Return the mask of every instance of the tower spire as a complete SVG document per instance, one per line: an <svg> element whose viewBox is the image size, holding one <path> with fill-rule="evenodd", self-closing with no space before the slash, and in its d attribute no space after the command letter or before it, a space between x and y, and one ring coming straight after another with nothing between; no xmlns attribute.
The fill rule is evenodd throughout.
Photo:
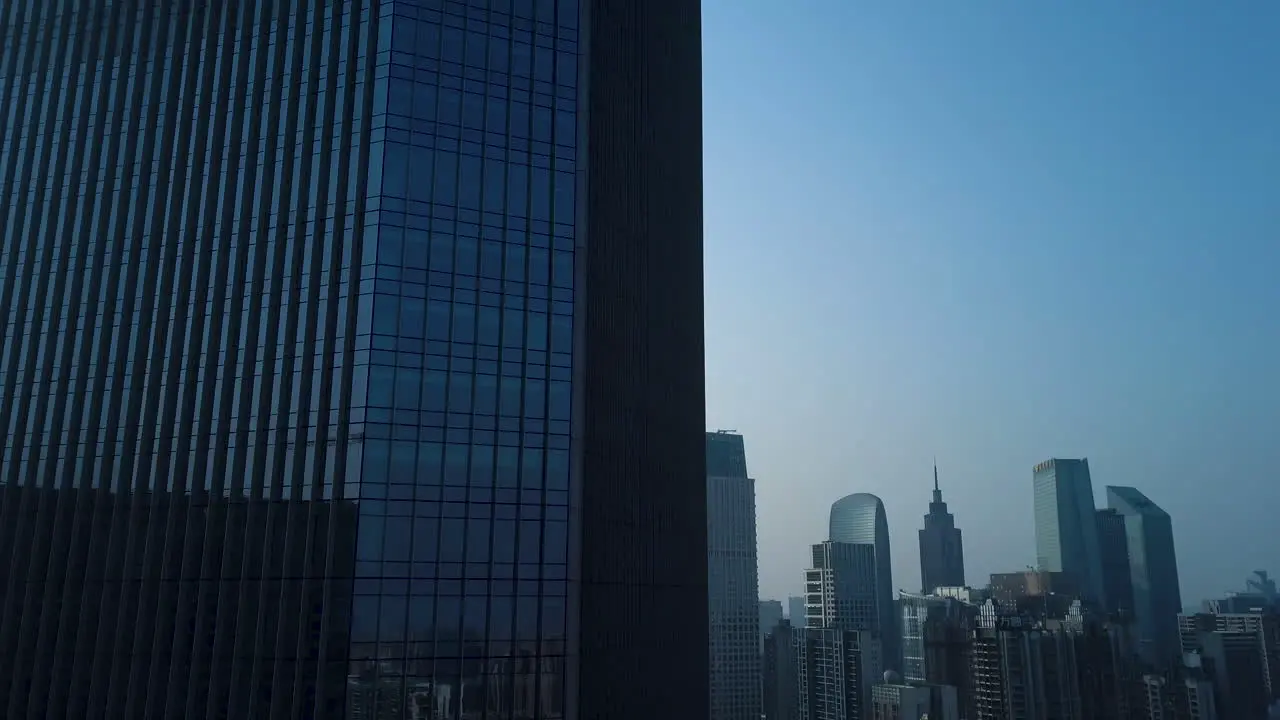
<svg viewBox="0 0 1280 720"><path fill-rule="evenodd" d="M942 503L942 498L938 478L938 470L935 456L933 469L934 473L933 503Z"/></svg>

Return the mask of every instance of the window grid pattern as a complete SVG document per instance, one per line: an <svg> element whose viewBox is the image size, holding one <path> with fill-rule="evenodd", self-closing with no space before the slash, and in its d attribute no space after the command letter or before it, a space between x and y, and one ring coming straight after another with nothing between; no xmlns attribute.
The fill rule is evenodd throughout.
<svg viewBox="0 0 1280 720"><path fill-rule="evenodd" d="M417 717L433 710L443 717L564 718L568 592L570 432L572 389L577 136L578 4L573 0L478 3L398 2L381 4L368 195L370 218L363 255L356 340L352 428L363 437L358 483L359 512L349 705L352 717Z"/></svg>
<svg viewBox="0 0 1280 720"><path fill-rule="evenodd" d="M0 356L0 575L0 717L227 717L342 716L356 511L344 492L356 304L348 301L359 282L372 86L373 0L260 2L25 0L0 4L0 117L4 118L0 151L0 316L5 336Z"/></svg>

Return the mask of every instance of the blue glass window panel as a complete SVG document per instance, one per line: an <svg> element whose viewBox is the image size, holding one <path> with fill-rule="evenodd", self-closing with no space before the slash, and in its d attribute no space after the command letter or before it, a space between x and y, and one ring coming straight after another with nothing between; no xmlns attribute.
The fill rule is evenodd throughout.
<svg viewBox="0 0 1280 720"><path fill-rule="evenodd" d="M478 239L471 237L458 237L456 241L455 273L461 275L472 276L476 275L478 258Z"/></svg>
<svg viewBox="0 0 1280 720"><path fill-rule="evenodd" d="M435 154L431 149L414 146L410 146L407 150L408 158L407 163L407 186L403 196L415 202L428 202L432 199L431 193Z"/></svg>
<svg viewBox="0 0 1280 720"><path fill-rule="evenodd" d="M555 179L554 200L554 219L558 222L572 222L575 214L575 177L570 173L558 172L554 174Z"/></svg>
<svg viewBox="0 0 1280 720"><path fill-rule="evenodd" d="M569 456L567 451L559 449L548 449L546 453L545 464L546 478L546 488L554 490L567 490L569 473Z"/></svg>
<svg viewBox="0 0 1280 720"><path fill-rule="evenodd" d="M454 252L454 241L452 237L441 233L433 233L431 237L430 256L430 270L438 272L452 273Z"/></svg>
<svg viewBox="0 0 1280 720"><path fill-rule="evenodd" d="M379 227L376 239L377 262L384 264L397 264L401 262L403 255L403 230L397 226L384 225Z"/></svg>
<svg viewBox="0 0 1280 720"><path fill-rule="evenodd" d="M512 137L528 139L530 131L530 107L528 103L523 102L516 100L509 101L510 115L510 133Z"/></svg>
<svg viewBox="0 0 1280 720"><path fill-rule="evenodd" d="M544 561L551 563L567 563L568 548L567 523L547 520L544 526Z"/></svg>
<svg viewBox="0 0 1280 720"><path fill-rule="evenodd" d="M410 560L412 517L387 517L385 521L385 534L384 561L406 561Z"/></svg>
<svg viewBox="0 0 1280 720"><path fill-rule="evenodd" d="M390 448L388 441L382 440L366 439L364 444L363 461L363 469L361 479L363 483L385 483L388 477Z"/></svg>
<svg viewBox="0 0 1280 720"><path fill-rule="evenodd" d="M505 163L499 160L485 160L484 177L484 189L483 208L490 212L502 212L504 205L506 184Z"/></svg>
<svg viewBox="0 0 1280 720"><path fill-rule="evenodd" d="M532 139L541 142L551 142L553 138L552 121L553 115L553 111L549 108L541 106L534 106L532 118Z"/></svg>
<svg viewBox="0 0 1280 720"><path fill-rule="evenodd" d="M519 347L523 346L524 326L524 310L516 308L503 308L503 347Z"/></svg>
<svg viewBox="0 0 1280 720"><path fill-rule="evenodd" d="M444 448L442 444L437 442L420 442L418 445L416 482L422 486L441 485L441 470L443 459Z"/></svg>
<svg viewBox="0 0 1280 720"><path fill-rule="evenodd" d="M378 561L382 559L383 527L383 517L375 515L362 515L358 521L356 559L359 560Z"/></svg>
<svg viewBox="0 0 1280 720"><path fill-rule="evenodd" d="M519 457L518 447L500 446L496 448L496 466L495 483L497 487L508 488L518 487Z"/></svg>
<svg viewBox="0 0 1280 720"><path fill-rule="evenodd" d="M466 553L468 562L488 562L489 556L490 519L472 517L467 520L467 548Z"/></svg>
<svg viewBox="0 0 1280 720"><path fill-rule="evenodd" d="M486 374L478 374L475 378L474 411L479 414L490 415L496 414L497 407L498 383L498 376Z"/></svg>
<svg viewBox="0 0 1280 720"><path fill-rule="evenodd" d="M516 521L505 519L494 519L492 523L492 561L496 563L515 563L516 549Z"/></svg>
<svg viewBox="0 0 1280 720"><path fill-rule="evenodd" d="M543 380L531 379L524 380L525 389L524 416L528 418L544 418L546 410L546 384Z"/></svg>
<svg viewBox="0 0 1280 720"><path fill-rule="evenodd" d="M464 557L465 521L461 519L451 518L446 518L441 521L439 541L440 553L439 551L439 562L462 562Z"/></svg>
<svg viewBox="0 0 1280 720"><path fill-rule="evenodd" d="M423 411L440 412L446 409L447 372L442 370L427 370L424 375L423 391L421 407Z"/></svg>
<svg viewBox="0 0 1280 720"><path fill-rule="evenodd" d="M439 521L435 518L427 518L419 517L414 519L413 530L412 559L416 562L436 562L439 546Z"/></svg>
<svg viewBox="0 0 1280 720"><path fill-rule="evenodd" d="M494 447L486 445L472 445L470 483L474 486L491 486L493 482L494 460Z"/></svg>
<svg viewBox="0 0 1280 720"><path fill-rule="evenodd" d="M545 285L549 284L550 272L550 254L547 249L539 247L534 247L529 249L528 276L529 283L540 285Z"/></svg>
<svg viewBox="0 0 1280 720"><path fill-rule="evenodd" d="M420 83L414 83L412 114L417 119L430 121L436 117L437 89L435 85Z"/></svg>
<svg viewBox="0 0 1280 720"><path fill-rule="evenodd" d="M517 416L520 410L521 390L522 381L520 377L510 376L503 376L500 381L500 393L499 414L505 416Z"/></svg>
<svg viewBox="0 0 1280 720"><path fill-rule="evenodd" d="M413 441L398 440L391 443L389 479L391 483L410 484L414 483L416 472L416 451L417 443Z"/></svg>
<svg viewBox="0 0 1280 720"><path fill-rule="evenodd" d="M461 413L470 412L471 408L471 400L472 376L470 372L456 372L450 373L450 381L448 411Z"/></svg>
<svg viewBox="0 0 1280 720"><path fill-rule="evenodd" d="M414 52L419 58L438 59L440 55L441 28L436 22L417 22Z"/></svg>
<svg viewBox="0 0 1280 720"><path fill-rule="evenodd" d="M539 562L541 553L541 522L537 520L524 520L519 523L519 536L518 541L519 553L518 562L525 564L534 564Z"/></svg>
<svg viewBox="0 0 1280 720"><path fill-rule="evenodd" d="M456 303L453 307L454 311L453 328L452 338L455 343L471 343L475 341L476 306L466 303Z"/></svg>
<svg viewBox="0 0 1280 720"><path fill-rule="evenodd" d="M534 312L527 313L528 330L527 339L527 349L534 351L545 351L547 348L548 332L548 322L549 318L546 313Z"/></svg>
<svg viewBox="0 0 1280 720"><path fill-rule="evenodd" d="M481 305L478 309L477 342L484 345L498 346L500 333L500 309L495 307Z"/></svg>
<svg viewBox="0 0 1280 720"><path fill-rule="evenodd" d="M445 445L443 485L462 486L467 485L468 463L468 454L469 446L457 443L449 443Z"/></svg>
<svg viewBox="0 0 1280 720"><path fill-rule="evenodd" d="M426 339L431 340L447 341L449 337L451 302L440 300L428 300L427 305L427 324Z"/></svg>
<svg viewBox="0 0 1280 720"><path fill-rule="evenodd" d="M552 191L551 184L551 173L547 168L533 167L530 170L530 217L536 220L550 221Z"/></svg>
<svg viewBox="0 0 1280 720"><path fill-rule="evenodd" d="M437 90L437 119L441 124L455 126L460 124L462 100L461 91L454 88L440 87Z"/></svg>
<svg viewBox="0 0 1280 720"><path fill-rule="evenodd" d="M369 386L367 398L367 403L369 407L390 408L394 400L395 390L395 367L375 365L369 368Z"/></svg>
<svg viewBox="0 0 1280 720"><path fill-rule="evenodd" d="M436 204L451 205L455 204L457 200L457 167L458 159L456 153L437 149L435 153L435 182L433 200Z"/></svg>
<svg viewBox="0 0 1280 720"><path fill-rule="evenodd" d="M554 287L569 288L573 287L574 263L574 253L566 251L553 251L552 256L552 283Z"/></svg>
<svg viewBox="0 0 1280 720"><path fill-rule="evenodd" d="M404 197L408 179L407 147L398 143L388 142L384 144L386 151L383 160L383 180L381 190L383 195L400 198Z"/></svg>
<svg viewBox="0 0 1280 720"><path fill-rule="evenodd" d="M541 488L543 484L543 451L536 448L524 448L522 456L522 475L521 486L525 488Z"/></svg>
<svg viewBox="0 0 1280 720"><path fill-rule="evenodd" d="M528 215L528 174L529 170L527 166L513 163L508 165L507 169L508 205L508 214L515 217L523 217Z"/></svg>
<svg viewBox="0 0 1280 720"><path fill-rule="evenodd" d="M458 206L464 209L480 210L481 205L481 198L482 186L481 169L482 163L481 158L469 155L462 155L459 160L458 196Z"/></svg>

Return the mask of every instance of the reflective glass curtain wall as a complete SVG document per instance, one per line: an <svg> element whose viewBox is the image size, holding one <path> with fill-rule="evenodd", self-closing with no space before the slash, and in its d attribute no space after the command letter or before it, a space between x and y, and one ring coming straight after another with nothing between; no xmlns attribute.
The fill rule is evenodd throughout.
<svg viewBox="0 0 1280 720"><path fill-rule="evenodd" d="M360 497L349 705L360 713L446 711L449 717L556 718L564 717L569 535L570 418L573 373L579 12L576 0L473 3L383 1L380 8L366 232L356 342L352 429L363 437L358 484L347 495Z"/></svg>
<svg viewBox="0 0 1280 720"><path fill-rule="evenodd" d="M261 0L0 0L0 229L0 312L5 328L0 366L0 716L466 718L707 717L707 619L686 609L706 602L706 539L702 324L700 26L697 0Z"/></svg>

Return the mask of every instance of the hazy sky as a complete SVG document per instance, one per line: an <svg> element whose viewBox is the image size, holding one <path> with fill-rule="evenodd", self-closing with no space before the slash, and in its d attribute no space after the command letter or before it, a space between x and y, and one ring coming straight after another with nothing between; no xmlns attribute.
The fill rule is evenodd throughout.
<svg viewBox="0 0 1280 720"><path fill-rule="evenodd" d="M1135 485L1173 515L1184 603L1239 588L1254 567L1280 572L1280 66L1280 2L1227 2L793 0L704 0L708 423L745 433L750 471L757 481L761 597L797 594L809 544L825 539L829 504L846 493L871 491L885 500L892 537L895 586L915 589L919 582L917 530L929 499L932 457L937 454L944 494L963 529L969 581L1035 563L1031 467L1047 457L1088 457L1100 506L1108 484Z"/></svg>

